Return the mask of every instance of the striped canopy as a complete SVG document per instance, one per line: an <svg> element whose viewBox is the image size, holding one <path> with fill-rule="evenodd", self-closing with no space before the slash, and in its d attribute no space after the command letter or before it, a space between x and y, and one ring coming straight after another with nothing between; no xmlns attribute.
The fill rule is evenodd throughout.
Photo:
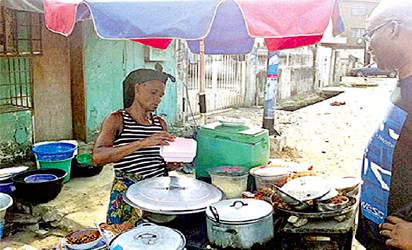
<svg viewBox="0 0 412 250"><path fill-rule="evenodd" d="M246 54L252 50L255 38L264 38L267 48L271 51L298 47L313 44L320 41L329 23L332 22L335 35L343 31L343 24L340 17L337 0L44 0L45 23L48 29L66 36L70 35L76 22L84 19L92 18L97 35L104 39L129 39L155 48L166 49L174 38L186 40L192 53L199 53L199 40L204 39L206 54Z"/></svg>

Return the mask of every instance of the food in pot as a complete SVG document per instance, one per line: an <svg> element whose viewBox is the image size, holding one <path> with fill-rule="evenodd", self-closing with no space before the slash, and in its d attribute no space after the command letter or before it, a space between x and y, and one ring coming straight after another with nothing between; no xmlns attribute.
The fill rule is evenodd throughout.
<svg viewBox="0 0 412 250"><path fill-rule="evenodd" d="M100 237L100 234L98 230L81 230L79 231L73 232L66 236L66 238L69 244L82 244L89 243L96 240Z"/></svg>
<svg viewBox="0 0 412 250"><path fill-rule="evenodd" d="M272 206L274 210L277 210L279 208L284 209L291 210L291 208L281 197L277 195L273 195L272 198Z"/></svg>
<svg viewBox="0 0 412 250"><path fill-rule="evenodd" d="M271 188L267 187L263 188L261 188L258 192L262 194L264 196L270 197L274 192L275 191Z"/></svg>
<svg viewBox="0 0 412 250"><path fill-rule="evenodd" d="M347 197L346 196L338 195L340 196L336 196L331 199L330 198L330 203L335 205L339 205L347 203L349 201Z"/></svg>
<svg viewBox="0 0 412 250"><path fill-rule="evenodd" d="M313 171L302 171L298 172L293 172L289 174L288 181L291 180L302 177L309 176L316 176L316 173Z"/></svg>

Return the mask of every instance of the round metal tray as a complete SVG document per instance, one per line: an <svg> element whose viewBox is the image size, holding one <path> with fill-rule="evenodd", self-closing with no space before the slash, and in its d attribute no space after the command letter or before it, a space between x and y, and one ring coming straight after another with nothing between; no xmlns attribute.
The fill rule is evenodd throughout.
<svg viewBox="0 0 412 250"><path fill-rule="evenodd" d="M124 192L122 199L126 202L126 203L135 208L142 209L140 210L147 211L153 213L161 214L166 215L181 215L198 213L203 212L206 210L206 207L200 209L194 210L184 210L178 211L170 210L166 211L160 210L153 210L142 207L137 205L131 201L127 197Z"/></svg>
<svg viewBox="0 0 412 250"><path fill-rule="evenodd" d="M344 215L348 213L353 211L355 209L357 202L356 198L352 197L348 197L349 201L346 207L332 211L321 212L317 211L295 211L279 208L275 211L284 214L291 216L293 215L302 218L316 218L320 219L325 218L330 218L339 216Z"/></svg>

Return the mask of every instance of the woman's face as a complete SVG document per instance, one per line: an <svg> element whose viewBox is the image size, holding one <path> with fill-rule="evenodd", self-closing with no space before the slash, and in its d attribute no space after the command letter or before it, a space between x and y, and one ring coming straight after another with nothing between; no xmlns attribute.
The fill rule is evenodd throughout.
<svg viewBox="0 0 412 250"><path fill-rule="evenodd" d="M144 108L145 111L150 112L154 112L157 108L161 101L162 96L163 98L165 88L165 84L161 81L157 80L152 80L139 84L138 83L135 87L135 99L140 106Z"/></svg>

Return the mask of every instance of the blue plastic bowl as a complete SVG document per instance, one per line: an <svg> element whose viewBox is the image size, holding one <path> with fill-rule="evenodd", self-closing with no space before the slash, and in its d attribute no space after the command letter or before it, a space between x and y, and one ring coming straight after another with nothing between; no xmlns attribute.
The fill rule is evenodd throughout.
<svg viewBox="0 0 412 250"><path fill-rule="evenodd" d="M40 183L53 181L57 179L58 178L56 175L52 174L34 174L29 176L28 176L24 178L24 181L27 183Z"/></svg>
<svg viewBox="0 0 412 250"><path fill-rule="evenodd" d="M0 191L1 193L12 194L15 190L16 189L13 182L10 180L6 181L8 182L0 182Z"/></svg>
<svg viewBox="0 0 412 250"><path fill-rule="evenodd" d="M49 143L41 144L33 147L32 151L35 154L38 161L43 161L52 162L66 160L72 158L76 149L76 145L68 143L60 142L51 142Z"/></svg>

